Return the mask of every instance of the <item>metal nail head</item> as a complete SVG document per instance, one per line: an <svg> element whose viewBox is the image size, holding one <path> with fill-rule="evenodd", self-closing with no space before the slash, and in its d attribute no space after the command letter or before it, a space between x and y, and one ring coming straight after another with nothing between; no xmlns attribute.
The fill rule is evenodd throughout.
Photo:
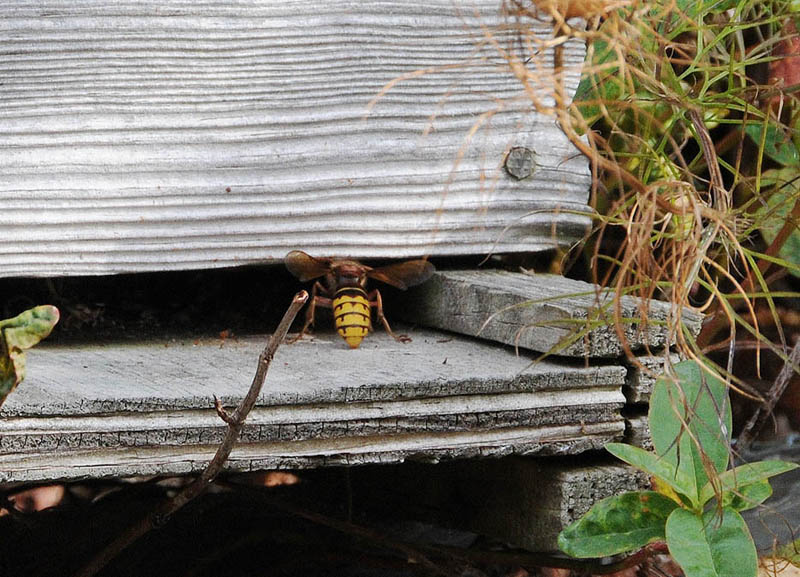
<svg viewBox="0 0 800 577"><path fill-rule="evenodd" d="M505 168L508 174L518 180L524 179L532 175L536 168L535 155L534 151L525 147L512 147L505 160Z"/></svg>

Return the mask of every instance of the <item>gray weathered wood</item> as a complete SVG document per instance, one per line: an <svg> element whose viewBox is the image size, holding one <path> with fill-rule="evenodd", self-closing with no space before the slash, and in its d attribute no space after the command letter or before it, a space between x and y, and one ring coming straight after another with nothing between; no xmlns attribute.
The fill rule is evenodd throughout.
<svg viewBox="0 0 800 577"><path fill-rule="evenodd" d="M381 332L369 336L359 349L351 350L337 335L325 333L278 350L257 407L251 412L229 468L243 470L419 460L511 454L564 454L598 448L623 435L624 423L620 413L626 368L619 366L586 367L575 363L549 361L537 363L510 350L420 329L409 344L400 344ZM218 395L228 406L238 401L247 390L264 337L230 340L179 340L163 342L42 347L29 352L28 377L8 399L0 412L0 482L147 474L178 474L201 468L225 430L213 408L212 395Z"/></svg>
<svg viewBox="0 0 800 577"><path fill-rule="evenodd" d="M412 343L397 343L379 329L368 336L359 349L351 350L336 333L324 332L279 349L260 399L260 405L284 406L377 401L391 401L469 395L618 388L624 383L626 369L621 366L584 367L582 363L554 362L533 363L531 355L515 355L513 351L438 332L420 329L411 331ZM222 341L216 338L52 346L46 343L28 352L28 377L0 408L0 416L61 416L119 412L141 412L213 408L210 401L215 394L227 405L233 405L247 390L266 337L243 337Z"/></svg>
<svg viewBox="0 0 800 577"><path fill-rule="evenodd" d="M533 275L496 270L438 271L429 281L411 290L415 305L402 310L407 320L438 328L546 353L577 357L615 357L623 354L624 349L614 328L613 293L587 283L554 275ZM640 299L625 296L622 300L621 314L628 344L634 350L663 347L667 339L666 319L672 314L670 303L651 301L643 312ZM700 331L701 315L684 308L683 321L692 333ZM643 314L647 319L647 329L643 329Z"/></svg>
<svg viewBox="0 0 800 577"><path fill-rule="evenodd" d="M649 450L653 450L652 438L650 432L647 414L641 414L633 413L631 414L626 414L626 423L625 442L629 444Z"/></svg>
<svg viewBox="0 0 800 577"><path fill-rule="evenodd" d="M595 424L546 427L522 427L463 433L429 432L418 434L313 439L293 442L243 443L236 447L225 467L231 471L248 471L400 463L407 460L429 462L459 458L497 457L514 454L558 455L599 449L607 443L621 438L624 426L621 422L605 422ZM150 446L87 450L51 449L39 452L0 454L0 483L8 483L147 475L178 475L198 472L204 468L216 450L216 445Z"/></svg>
<svg viewBox="0 0 800 577"><path fill-rule="evenodd" d="M639 489L647 484L647 476L628 467L612 463L610 456L606 459L565 457L561 458L523 458L514 456L501 459L461 461L429 466L391 467L387 473L375 468L356 471L351 474L358 495L378 493L387 504L386 508L411 517L457 529L472 531L533 551L552 551L557 549L557 535L567 525L578 518L600 499L627 491Z"/></svg>
<svg viewBox="0 0 800 577"><path fill-rule="evenodd" d="M383 257L526 251L569 245L581 236L589 224L586 203L590 180L587 162L575 152L550 115L532 111L531 101L487 35L506 50L521 46L516 18L502 14L497 0L452 1L246 0L242 2L7 0L0 2L0 272L0 277L92 274L219 267L280 260L291 248L325 256ZM553 103L552 49L537 47L536 56L517 54L541 81L534 88L545 107ZM513 145L535 150L537 168L530 178L515 181L501 168L506 154ZM567 94L575 92L584 46L573 40L563 45ZM553 37L552 22L529 21L533 45ZM401 80L369 109L369 104L391 80L428 68L429 73Z"/></svg>
<svg viewBox="0 0 800 577"><path fill-rule="evenodd" d="M561 425L619 420L619 398L616 390L467 396L409 401L332 404L309 406L257 408L252 411L241 436L243 442L296 441L326 437L330 438L448 431L453 432L498 428ZM224 432L214 411L187 410L136 414L111 414L63 417L7 418L0 423L0 450L8 452L65 448L90 449L115 446L130 447L170 444L174 445L220 443Z"/></svg>
<svg viewBox="0 0 800 577"><path fill-rule="evenodd" d="M651 395L652 389L659 375L664 373L667 360L667 356L662 352L661 354L645 355L638 356L636 359L638 365L632 365L629 371L626 385L623 390L627 399L628 403L648 403ZM670 353L668 356L669 364L677 364L681 359L680 355L676 353Z"/></svg>
<svg viewBox="0 0 800 577"><path fill-rule="evenodd" d="M583 466L570 462L560 462L517 458L500 461L487 461L470 464L471 475L463 480L464 486L472 491L466 497L476 508L471 527L481 533L488 534L514 545L534 551L557 551L557 535L565 527L582 516L599 500L609 496L646 487L648 483L647 475L626 466L608 464Z"/></svg>

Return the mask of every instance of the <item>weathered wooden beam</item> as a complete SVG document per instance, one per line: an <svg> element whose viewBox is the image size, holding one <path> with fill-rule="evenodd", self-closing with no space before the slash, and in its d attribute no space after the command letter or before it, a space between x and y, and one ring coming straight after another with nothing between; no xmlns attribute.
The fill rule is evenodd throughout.
<svg viewBox="0 0 800 577"><path fill-rule="evenodd" d="M406 319L433 327L516 346L544 353L576 357L617 357L625 352L614 327L613 293L587 283L554 275L533 275L497 270L438 271L429 281L412 290L411 297L416 305L402 310ZM633 350L664 347L668 335L667 320L673 313L670 303L651 301L643 306L639 299L625 296L622 300L620 312L628 345ZM681 318L690 332L696 333L700 330L701 315L684 308Z"/></svg>
<svg viewBox="0 0 800 577"><path fill-rule="evenodd" d="M557 551L557 534L569 524L583 515L600 499L647 486L647 475L626 466L605 464L583 465L574 461L557 462L534 459L513 458L500 461L486 461L471 463L463 469L470 472L461 481L466 497L476 505L471 527L478 532L491 535L517 546L536 551Z"/></svg>
<svg viewBox="0 0 800 577"><path fill-rule="evenodd" d="M0 277L94 274L210 268L280 260L292 248L323 256L384 257L530 251L569 245L582 236L591 220L584 216L590 181L588 163L574 149L549 115L534 112L528 87L545 108L554 102L552 23L502 13L497 0L356 2L352 0L244 0L240 2L159 0L132 1L4 0L0 8ZM561 44L566 93L571 96L577 85L586 47L577 39ZM535 163L532 176L518 181L502 168L511 147L527 148ZM523 86L497 47L534 46L537 54L514 55L541 83Z"/></svg>
<svg viewBox="0 0 800 577"><path fill-rule="evenodd" d="M501 459L450 462L433 466L413 465L389 468L385 472L378 468L353 471L351 475L356 499L362 495L372 497L377 495L387 511L410 518L475 532L533 551L557 551L557 535L567 525L582 515L600 499L627 491L639 489L646 485L648 477L628 467L613 463L611 458L586 457L534 458L513 456Z"/></svg>
<svg viewBox="0 0 800 577"><path fill-rule="evenodd" d="M279 349L257 407L251 412L228 467L235 470L311 467L326 465L392 462L510 454L564 454L598 448L623 434L625 424L620 414L626 370L620 366L587 367L580 363L548 361L537 363L508 349L419 329L408 344L398 343L381 332L369 336L359 349L352 350L335 334L323 334ZM28 377L0 410L0 482L32 481L59 478L185 473L202 467L225 431L213 408L214 394L231 406L245 394L262 343L260 337L221 341L216 339L42 347L28 353Z"/></svg>

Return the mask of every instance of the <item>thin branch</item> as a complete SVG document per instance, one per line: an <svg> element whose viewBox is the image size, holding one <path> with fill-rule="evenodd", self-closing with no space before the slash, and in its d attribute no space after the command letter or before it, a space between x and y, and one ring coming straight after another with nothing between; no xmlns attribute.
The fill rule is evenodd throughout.
<svg viewBox="0 0 800 577"><path fill-rule="evenodd" d="M234 424L235 422L233 418L224 408L220 400L214 395L214 406L218 416L226 423L230 425Z"/></svg>
<svg viewBox="0 0 800 577"><path fill-rule="evenodd" d="M214 456L200 476L173 497L164 501L150 513L134 524L108 544L83 567L76 573L76 577L92 577L136 541L154 528L163 526L172 515L191 501L205 492L211 483L223 468L240 434L247 416L255 404L262 388L271 362L279 346L283 341L296 315L308 299L308 292L300 291L294 297L282 320L259 357L257 369L248 393L231 415L221 409L221 404L217 401L215 405L220 416L227 424L228 429Z"/></svg>
<svg viewBox="0 0 800 577"><path fill-rule="evenodd" d="M737 439L736 449L740 452L750 446L772 413L778 401L785 391L797 366L800 365L800 339L798 339L782 369L770 390L766 401L758 407L747 423Z"/></svg>

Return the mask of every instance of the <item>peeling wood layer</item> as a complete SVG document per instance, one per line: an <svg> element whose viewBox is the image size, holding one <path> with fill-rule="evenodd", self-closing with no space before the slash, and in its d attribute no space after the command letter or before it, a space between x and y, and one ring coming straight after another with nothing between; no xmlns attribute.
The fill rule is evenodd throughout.
<svg viewBox="0 0 800 577"><path fill-rule="evenodd" d="M653 450L652 438L649 427L649 423L647 414L642 414L642 410L629 409L626 413L626 425L625 442L629 444L649 450Z"/></svg>
<svg viewBox="0 0 800 577"><path fill-rule="evenodd" d="M317 438L347 438L442 431L461 432L489 429L567 424L581 422L619 421L619 404L615 395L609 394L610 401L608 405L599 404L604 400L598 395L596 404L558 408L494 411L486 408L474 413L437 414L401 417L379 418L355 418L349 421L334 415L321 415L323 422L299 422L279 424L261 424L251 423L245 426L240 437L240 442L302 441ZM13 452L70 449L91 449L107 447L143 447L159 445L198 445L220 443L224 435L224 427L219 424L217 415L210 411L200 423L187 423L179 416L168 416L166 424L159 415L127 419L123 416L108 417L102 431L94 428L91 421L73 417L68 424L50 419L45 423L9 420L0 430L0 452ZM470 410L462 406L461 411ZM572 401L566 397L565 403Z"/></svg>
<svg viewBox="0 0 800 577"><path fill-rule="evenodd" d="M301 442L251 443L237 445L226 465L227 470L240 472L276 469L297 469L330 466L401 463L407 460L432 463L458 458L499 457L509 455L562 455L600 449L608 442L621 440L625 424L619 421L599 424L502 429L478 432L448 432L339 439L335 440L324 439ZM28 482L59 479L72 480L88 478L119 477L145 475L177 475L201 472L216 451L216 445L172 447L155 445L146 447L0 454L0 483Z"/></svg>

